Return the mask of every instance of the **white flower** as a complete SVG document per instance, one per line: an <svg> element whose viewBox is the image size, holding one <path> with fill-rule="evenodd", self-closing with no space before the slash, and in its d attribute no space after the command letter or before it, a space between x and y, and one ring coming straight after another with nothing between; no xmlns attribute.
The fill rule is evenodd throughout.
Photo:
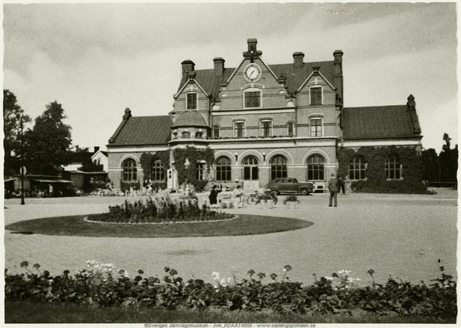
<svg viewBox="0 0 461 328"><path fill-rule="evenodd" d="M325 277L324 278L331 281L335 279L332 277L327 276Z"/></svg>

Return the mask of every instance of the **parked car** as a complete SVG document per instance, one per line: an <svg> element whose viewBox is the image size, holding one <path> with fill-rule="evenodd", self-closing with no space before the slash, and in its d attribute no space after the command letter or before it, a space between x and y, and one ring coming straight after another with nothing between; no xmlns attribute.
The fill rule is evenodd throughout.
<svg viewBox="0 0 461 328"><path fill-rule="evenodd" d="M267 188L268 189L277 193L277 194L284 193L298 193L304 195L308 195L314 192L314 183L310 182L300 182L295 178L286 177L288 178L280 178L269 181Z"/></svg>

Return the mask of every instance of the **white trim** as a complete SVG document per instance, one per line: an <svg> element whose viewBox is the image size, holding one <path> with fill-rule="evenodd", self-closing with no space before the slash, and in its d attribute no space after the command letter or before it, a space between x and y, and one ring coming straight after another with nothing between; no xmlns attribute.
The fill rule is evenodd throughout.
<svg viewBox="0 0 461 328"><path fill-rule="evenodd" d="M138 165L140 165L140 161L139 160L135 155L129 154L124 156L123 156L121 160L119 162L119 166L123 171L123 162L127 160L128 159L133 159L135 161L136 165L136 169L138 169Z"/></svg>
<svg viewBox="0 0 461 328"><path fill-rule="evenodd" d="M275 149L271 151L266 155L266 160L269 164L270 162L270 158L277 155L282 155L280 152L282 152L288 155L287 158L289 157L291 160L291 164L288 164L287 162L287 166L290 165L294 165L294 160L291 154L292 153L290 153L284 149ZM279 152L279 153L272 155L270 155L276 152ZM270 164L269 167L271 166Z"/></svg>
<svg viewBox="0 0 461 328"><path fill-rule="evenodd" d="M183 86L177 93L173 95L174 99L177 99L179 96L189 83L190 82L194 82L197 86L204 94L207 98L209 96L201 86L195 79L191 78L185 82Z"/></svg>
<svg viewBox="0 0 461 328"><path fill-rule="evenodd" d="M332 164L332 163L327 153L322 150L318 149L313 149L306 153L306 154L303 158L302 163L305 163L307 166L307 159L311 156L316 154L319 155L323 156L325 158L325 162L324 165L328 164Z"/></svg>
<svg viewBox="0 0 461 328"><path fill-rule="evenodd" d="M288 113L295 112L295 109L286 109L272 110L268 111L267 108L265 110L251 111L245 111L244 114L255 114L274 113ZM216 112L212 111L212 116L218 116L237 115L235 114L243 115L242 110L231 110L233 111L229 111L223 112L224 111Z"/></svg>
<svg viewBox="0 0 461 328"><path fill-rule="evenodd" d="M242 108L245 109L249 109L262 108L263 106L263 94L262 89L256 88L252 87L254 88L249 88L243 91L243 99ZM248 92L259 92L260 94L260 106L258 107L245 107L246 99L246 93L250 93Z"/></svg>
<svg viewBox="0 0 461 328"><path fill-rule="evenodd" d="M245 139L253 141L253 143L245 143L239 144L238 141L242 141L242 139L230 139L231 142L229 144L215 143L209 143L209 147L212 149L222 150L229 149L246 149L250 148L254 149L258 149L277 148L275 149L284 148L289 148L312 147L335 147L335 143L334 140L326 141L322 141L306 142L302 144L298 143L295 144L292 140L292 137L288 142L278 143L264 143L255 141L255 139ZM221 141L220 139L216 141Z"/></svg>
<svg viewBox="0 0 461 328"><path fill-rule="evenodd" d="M245 58L244 58L232 73L226 82L226 84L229 84L231 80L239 70L243 63L249 59ZM272 75L277 82L277 78L276 76L269 66L267 64L262 58L258 56L257 59L259 59L264 65ZM261 69L261 76L262 74L263 73ZM243 70L242 73L243 74L244 74Z"/></svg>
<svg viewBox="0 0 461 328"><path fill-rule="evenodd" d="M273 135L273 119L271 118L263 118L259 120L259 124L260 136L263 137L263 132L262 123L266 122L270 122L270 128L269 135L264 137L272 137Z"/></svg>
<svg viewBox="0 0 461 328"><path fill-rule="evenodd" d="M300 92L308 82L312 76L313 76L315 72L312 72L308 77L298 89L297 92ZM319 74L326 83L334 90L336 90L336 89L323 75L319 70L318 72Z"/></svg>
<svg viewBox="0 0 461 328"><path fill-rule="evenodd" d="M247 137L246 136L246 120L233 120L232 124L233 126L233 138L239 138L236 134L236 124L239 123L243 123L243 138Z"/></svg>
<svg viewBox="0 0 461 328"><path fill-rule="evenodd" d="M309 118L309 137L313 138L317 138L325 136L324 135L324 126L323 117L316 117ZM311 133L312 133L311 128L312 126L311 121L314 120L320 120L321 122L321 135L319 136L312 136Z"/></svg>
<svg viewBox="0 0 461 328"><path fill-rule="evenodd" d="M309 114L307 117L310 119L312 117L319 117L323 118L324 116L324 114L322 113L311 113L313 114Z"/></svg>
<svg viewBox="0 0 461 328"><path fill-rule="evenodd" d="M421 145L421 141L419 140L379 140L375 141L344 141L344 147L348 147L381 146L390 146L394 145L399 146L416 146Z"/></svg>
<svg viewBox="0 0 461 328"><path fill-rule="evenodd" d="M185 95L186 100L185 103L185 111L198 110L199 106L198 92L194 91L188 91L190 92L186 92ZM191 94L195 94L196 96L196 103L195 101L196 108L190 109L188 107L188 95Z"/></svg>
<svg viewBox="0 0 461 328"><path fill-rule="evenodd" d="M290 137L292 137L296 136L296 126L294 122L292 121L288 121L286 125L287 136ZM292 135L290 136L289 129L289 125L291 124L292 126Z"/></svg>
<svg viewBox="0 0 461 328"><path fill-rule="evenodd" d="M262 75L262 70L260 66L255 63L251 63L250 61L250 63L246 65L243 69L243 75L246 81L253 83L261 79ZM259 74L257 78L253 80L247 77L246 72L250 67L256 67L259 72Z"/></svg>
<svg viewBox="0 0 461 328"><path fill-rule="evenodd" d="M313 86L309 86L309 94L308 98L309 100L309 105L312 106L316 106L323 105L324 103L324 95L323 86L319 85L311 85ZM321 89L321 104L316 104L312 105L312 96L311 89Z"/></svg>

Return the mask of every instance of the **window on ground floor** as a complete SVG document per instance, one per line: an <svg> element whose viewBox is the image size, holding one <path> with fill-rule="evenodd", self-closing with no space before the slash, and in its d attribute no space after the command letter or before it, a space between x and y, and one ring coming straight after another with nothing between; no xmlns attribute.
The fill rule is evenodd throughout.
<svg viewBox="0 0 461 328"><path fill-rule="evenodd" d="M123 181L137 181L137 170L136 161L133 159L129 158L124 161L122 165L122 177Z"/></svg>
<svg viewBox="0 0 461 328"><path fill-rule="evenodd" d="M386 158L385 164L386 178L390 180L398 180L402 178L402 166L398 157L399 156L393 155L391 155Z"/></svg>
<svg viewBox="0 0 461 328"><path fill-rule="evenodd" d="M311 155L307 160L307 180L324 180L324 168L325 160L322 156L318 155Z"/></svg>
<svg viewBox="0 0 461 328"><path fill-rule="evenodd" d="M366 178L366 167L367 165L363 156L358 155L353 157L349 163L349 179L354 180L362 180Z"/></svg>
<svg viewBox="0 0 461 328"><path fill-rule="evenodd" d="M280 155L277 155L272 158L270 164L271 162L271 180L273 180L279 178L283 178L287 177L287 160L284 156Z"/></svg>
<svg viewBox="0 0 461 328"><path fill-rule="evenodd" d="M224 156L219 158L218 158L216 162L216 180L219 181L231 181L231 162L229 158Z"/></svg>
<svg viewBox="0 0 461 328"><path fill-rule="evenodd" d="M244 179L245 180L258 180L259 176L258 161L256 157L254 156L247 156L242 162L244 174L243 173Z"/></svg>

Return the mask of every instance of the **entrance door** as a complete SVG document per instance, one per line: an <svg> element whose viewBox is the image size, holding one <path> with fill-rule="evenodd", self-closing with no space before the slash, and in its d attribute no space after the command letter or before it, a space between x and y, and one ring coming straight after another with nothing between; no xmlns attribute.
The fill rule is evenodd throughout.
<svg viewBox="0 0 461 328"><path fill-rule="evenodd" d="M255 189L255 190L259 188L259 174L258 161L256 157L254 156L247 156L242 162L243 168L243 172L244 188L247 189Z"/></svg>

